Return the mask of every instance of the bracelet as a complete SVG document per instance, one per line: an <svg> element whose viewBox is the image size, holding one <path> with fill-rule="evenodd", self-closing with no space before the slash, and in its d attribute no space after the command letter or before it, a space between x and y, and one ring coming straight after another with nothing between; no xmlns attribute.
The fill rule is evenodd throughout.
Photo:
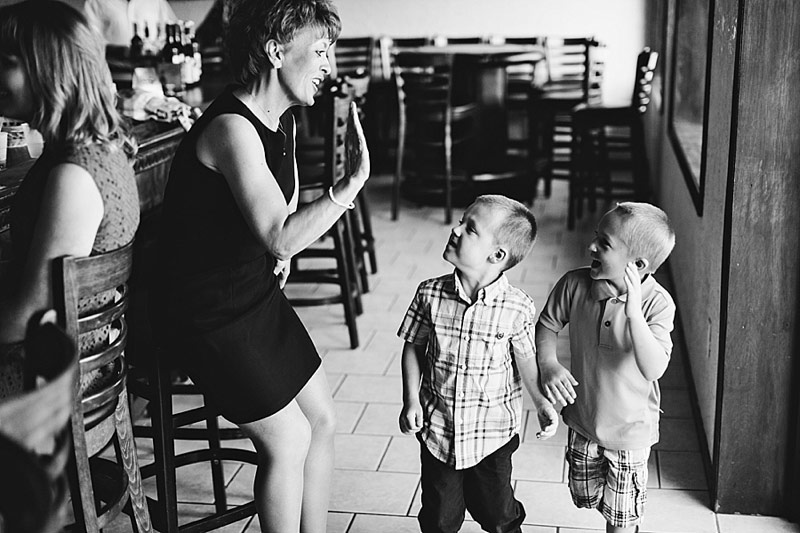
<svg viewBox="0 0 800 533"><path fill-rule="evenodd" d="M332 185L328 190L328 195L330 200L336 205L350 210L356 208L353 202L346 204L339 201L335 198Z"/></svg>

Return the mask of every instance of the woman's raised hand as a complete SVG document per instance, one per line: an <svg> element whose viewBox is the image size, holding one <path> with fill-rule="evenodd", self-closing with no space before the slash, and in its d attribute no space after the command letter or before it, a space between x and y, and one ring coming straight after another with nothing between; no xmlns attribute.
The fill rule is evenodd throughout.
<svg viewBox="0 0 800 533"><path fill-rule="evenodd" d="M346 166L347 170L346 175L348 178L357 180L364 182L369 178L370 172L370 160L365 135L359 118L358 109L356 103L352 102L349 116L347 132L345 140L346 150Z"/></svg>

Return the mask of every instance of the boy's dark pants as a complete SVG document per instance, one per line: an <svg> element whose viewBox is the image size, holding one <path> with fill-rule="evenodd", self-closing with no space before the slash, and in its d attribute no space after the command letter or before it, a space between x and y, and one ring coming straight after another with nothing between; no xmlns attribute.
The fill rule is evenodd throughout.
<svg viewBox="0 0 800 533"><path fill-rule="evenodd" d="M525 516L524 506L515 499L510 480L512 468L511 457L519 446L519 436L515 435L508 443L488 456L475 466L464 470L457 470L433 457L421 440L422 490L422 507L418 516L422 533L454 533L460 530L467 509L485 531L493 533L518 533Z"/></svg>

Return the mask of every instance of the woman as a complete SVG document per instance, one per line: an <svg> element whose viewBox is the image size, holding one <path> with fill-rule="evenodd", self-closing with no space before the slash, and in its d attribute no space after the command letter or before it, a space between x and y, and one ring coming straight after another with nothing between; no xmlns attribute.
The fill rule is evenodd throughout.
<svg viewBox="0 0 800 533"><path fill-rule="evenodd" d="M88 26L83 15L61 1L27 1L0 8L0 115L27 122L41 133L45 143L44 151L25 177L16 193L11 213L11 265L0 281L0 396L11 394L21 387L21 343L29 317L36 311L53 305L51 274L52 259L62 256L86 256L116 249L132 240L139 221L138 195L131 160L136 152L123 130L123 122L115 107L115 96L101 38ZM84 302L84 306L96 306L111 295L105 295L93 302ZM93 339L81 338L82 350Z"/></svg>
<svg viewBox="0 0 800 533"><path fill-rule="evenodd" d="M355 115L360 157L353 174L342 179L323 196L297 210L298 180L294 148L295 127L290 107L313 104L315 92L331 70L327 54L340 29L340 20L329 0L244 0L237 2L229 24L227 45L230 65L238 83L227 88L204 113L184 139L176 152L165 193L159 249L158 279L151 303L155 327L171 354L225 417L238 425L253 442L260 459L254 489L262 531L324 533L333 463L334 407L321 362L308 333L282 293L290 258L323 235L354 199L369 177L369 160L363 133Z"/></svg>

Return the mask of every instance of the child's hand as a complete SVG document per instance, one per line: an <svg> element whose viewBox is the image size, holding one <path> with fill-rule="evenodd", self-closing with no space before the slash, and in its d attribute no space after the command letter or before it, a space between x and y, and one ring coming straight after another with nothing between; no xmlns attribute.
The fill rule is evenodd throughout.
<svg viewBox="0 0 800 533"><path fill-rule="evenodd" d="M625 309L626 317L631 318L636 313L641 314L642 310L641 281L639 270L634 262L630 262L626 265L624 281L627 289L627 293Z"/></svg>
<svg viewBox="0 0 800 533"><path fill-rule="evenodd" d="M417 401L412 401L410 402L405 402L399 418L399 424L401 432L407 435L415 433L421 430L423 418L421 404Z"/></svg>
<svg viewBox="0 0 800 533"><path fill-rule="evenodd" d="M536 405L537 409L537 415L540 427L541 430L536 434L537 439L544 440L549 438L555 435L558 425L558 414L550 402L540 402L542 405Z"/></svg>
<svg viewBox="0 0 800 533"><path fill-rule="evenodd" d="M549 362L539 361L540 378L543 391L548 400L553 404L560 403L565 406L574 403L577 396L575 392L574 387L578 385L577 381L567 369L558 362Z"/></svg>

